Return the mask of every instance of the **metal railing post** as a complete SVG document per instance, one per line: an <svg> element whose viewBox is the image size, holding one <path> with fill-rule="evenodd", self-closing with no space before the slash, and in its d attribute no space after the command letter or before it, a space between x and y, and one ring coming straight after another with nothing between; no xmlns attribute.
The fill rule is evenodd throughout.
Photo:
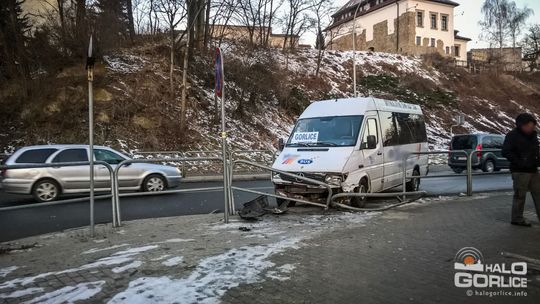
<svg viewBox="0 0 540 304"><path fill-rule="evenodd" d="M228 186L227 191L229 206L229 210L231 215L234 215L236 212L235 208L235 204L232 189L232 178L234 170L234 150L231 150L229 155L228 153L229 159L229 164L227 175L228 182L227 183Z"/></svg>
<svg viewBox="0 0 540 304"><path fill-rule="evenodd" d="M410 154L406 154L403 156L402 163L402 200L405 201L406 199L406 183L407 165L407 161Z"/></svg>
<svg viewBox="0 0 540 304"><path fill-rule="evenodd" d="M472 177L472 153L471 153L467 155L467 168L466 166L467 174L467 196L472 196L473 192Z"/></svg>
<svg viewBox="0 0 540 304"><path fill-rule="evenodd" d="M113 227L114 225L114 188L113 184L114 174L114 170L111 165L103 161L87 161L85 162L73 162L51 163L36 164L26 165L21 164L19 165L4 165L0 166L0 169L9 169L13 170L20 169L48 168L59 167L87 166L93 165L94 168L97 165L103 165L109 171L109 175L111 179L111 203L113 214ZM95 224L94 220L95 216L93 208L90 208L90 232L93 238L94 232L94 228ZM55 202L49 202L49 204L40 204L35 206L44 206L48 205L55 204ZM5 210L14 210L19 208L2 208ZM76 199L71 201L82 201L86 198ZM91 196L87 199L93 200L93 196Z"/></svg>
<svg viewBox="0 0 540 304"><path fill-rule="evenodd" d="M119 191L120 186L119 173L120 169L128 164L137 163L143 163L166 162L176 162L199 161L226 161L226 157L224 160L222 157L206 157L190 158L184 157L186 158L166 158L144 159L131 159L125 160L119 163L114 170L115 185L114 189L113 200L116 206L117 222L118 226L121 226L122 223L121 216L120 196ZM199 189L186 189L188 190L167 191L157 192L152 194L166 193L179 192L184 192L195 191ZM226 200L227 197L226 189L227 188L223 187L224 191L224 196ZM214 190L217 188L203 188L206 190ZM224 183L226 183L226 179L224 177ZM224 207L228 207L227 203ZM227 221L228 219L228 213L227 215Z"/></svg>

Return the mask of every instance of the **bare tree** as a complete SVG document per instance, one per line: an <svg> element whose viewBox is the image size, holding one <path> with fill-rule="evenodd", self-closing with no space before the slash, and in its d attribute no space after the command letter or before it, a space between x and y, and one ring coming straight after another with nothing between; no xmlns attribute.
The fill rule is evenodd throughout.
<svg viewBox="0 0 540 304"><path fill-rule="evenodd" d="M310 0L286 0L287 8L284 16L285 34L283 45L284 51L287 47L287 42L289 42L289 48L294 48L295 42L292 38L296 35L299 35L306 31L309 26L313 24L313 20L305 13L313 7L313 2Z"/></svg>
<svg viewBox="0 0 540 304"><path fill-rule="evenodd" d="M507 29L509 22L509 16L510 2L507 0L485 0L481 8L481 12L484 15L483 20L479 22L483 29L483 39L487 41L496 41L501 52L508 37Z"/></svg>
<svg viewBox="0 0 540 304"><path fill-rule="evenodd" d="M332 31L324 31L323 27L327 26L331 22L330 15L336 9L332 6L333 0L312 0L312 8L311 10L315 18L316 49L318 50L317 59L317 64L315 74L317 78L319 75L320 69L323 55L328 43L331 43L331 39L327 43L326 34Z"/></svg>
<svg viewBox="0 0 540 304"><path fill-rule="evenodd" d="M525 58L529 63L529 67L532 71L538 68L538 62L540 59L540 24L536 24L530 26L522 42L524 50Z"/></svg>
<svg viewBox="0 0 540 304"><path fill-rule="evenodd" d="M170 80L170 94L173 99L175 95L174 80L174 62L175 44L176 38L175 29L178 24L185 18L186 12L185 1L181 0L156 0L156 6L155 11L161 13L166 22L168 26L170 43L170 70L169 74Z"/></svg>
<svg viewBox="0 0 540 304"><path fill-rule="evenodd" d="M129 35L131 43L133 43L135 35L135 28L133 12L133 5L132 0L125 0L126 2L126 8L128 20L128 25Z"/></svg>
<svg viewBox="0 0 540 304"><path fill-rule="evenodd" d="M523 26L525 26L527 19L533 15L534 11L526 6L522 8L517 7L515 2L511 2L509 5L508 18L508 28L512 41L513 47L515 50L516 46L517 37L521 34Z"/></svg>

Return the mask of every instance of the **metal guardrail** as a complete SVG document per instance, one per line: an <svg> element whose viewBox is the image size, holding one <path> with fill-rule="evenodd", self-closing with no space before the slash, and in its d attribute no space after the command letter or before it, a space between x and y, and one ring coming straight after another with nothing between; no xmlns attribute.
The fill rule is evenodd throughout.
<svg viewBox="0 0 540 304"><path fill-rule="evenodd" d="M202 161L218 161L223 162L223 158L219 157L204 157L192 158L185 157L181 158L166 158L144 159L131 159L125 160L119 163L114 170L115 187L113 194L113 204L116 209L116 214L117 218L116 221L120 227L122 222L121 219L120 197L125 197L139 195L150 195L175 193L186 192L192 192L212 190L217 190L224 189L224 187L197 188L187 189L183 189L171 190L155 192L148 192L132 194L126 194L120 195L119 190L119 170L123 167L129 164L138 163L170 162Z"/></svg>
<svg viewBox="0 0 540 304"><path fill-rule="evenodd" d="M394 204L387 206L376 208L359 208L335 202L334 201L339 198L347 197L376 198L399 197L401 193L357 193L354 192L350 193L340 193L332 196L331 200L334 206L337 206L346 209L354 211L383 211L387 210L406 204L411 202L404 201ZM408 192L407 195L424 195L427 193L424 191L417 191L413 192Z"/></svg>
<svg viewBox="0 0 540 304"><path fill-rule="evenodd" d="M334 194L331 186L323 182L288 172L276 169L266 165L243 159L234 159L234 155L254 153L268 153L275 157L274 152L267 150L237 150L229 152L225 160L221 157L193 157L138 159L131 159L123 161L113 169L111 165L105 162L99 161L94 162L94 165L103 165L109 170L111 183L111 195L97 195L96 199L112 198L113 227L121 226L120 197L127 197L153 195L160 195L172 193L210 191L224 191L226 204L225 209L225 214L234 213L234 203L233 190L298 202L328 209L331 205L355 211L384 211L407 203L406 196L425 195L426 191L407 192L405 186L408 179L434 178L463 176L467 177L467 194L472 196L472 177L478 175L509 174L509 172L472 173L472 158L476 153L497 152L502 151L498 149L486 150L475 150L469 153L463 150L431 151L409 153L403 157L402 169L403 183L403 191L395 193L342 193ZM228 186L180 189L155 192L119 193L119 170L126 165L133 163L178 162L184 162L213 161L224 162L228 172L223 184ZM328 189L326 204L274 194L233 186L234 165L241 164L271 172L285 175ZM407 176L407 163L412 155L456 154L454 153L464 154L467 158L467 174L446 174L430 176ZM403 196L403 202L377 208L358 208L336 202L335 200L345 197L398 197ZM68 163L42 164L0 166L0 169L6 169L10 170L17 169L77 166L89 166L90 162L72 162ZM46 203L0 208L0 211L4 211L45 206L58 205L72 202L87 201L89 197L84 197ZM91 208L91 217L90 229L94 230L94 219L93 208ZM218 153L222 151L187 151L193 153ZM177 153L174 151L166 153Z"/></svg>
<svg viewBox="0 0 540 304"><path fill-rule="evenodd" d="M0 166L0 170L32 169L41 168L54 168L61 167L84 166L90 166L90 162L64 162L60 163L38 164L5 165ZM114 199L115 177L114 179L115 174L113 169L110 164L103 161L93 161L95 167L100 165L105 166L108 170L110 175L111 187L111 195ZM17 206L1 208L0 211L4 211L11 210L21 209L33 207L56 205L66 203L65 201L60 201L58 202L54 202L29 205ZM91 205L90 212L90 225L91 235L94 235L94 206ZM116 227L118 223L116 221L114 201L112 203L112 210L113 226ZM90 198L80 198L69 200L72 202L88 200ZM101 196L97 198L106 198Z"/></svg>
<svg viewBox="0 0 540 304"><path fill-rule="evenodd" d="M328 209L330 205L333 192L332 187L325 183L312 179L302 176L263 165L248 161L241 160L237 160L232 162L231 161L230 180L232 180L232 166L240 163L255 167L269 171L273 173L277 173L292 177L301 180L326 188L328 191L328 196L326 200L326 204L317 203L305 200L287 197L258 191L245 188L237 187L230 185L231 190L236 190L244 192L267 196L304 203ZM234 197L232 201L234 204Z"/></svg>
<svg viewBox="0 0 540 304"><path fill-rule="evenodd" d="M436 178L449 177L462 176L469 177L465 174L446 174L431 176L426 175L424 176L412 176L414 175L407 176L407 163L412 155L419 155L417 156L426 155L449 154L455 153L463 154L468 158L469 156L465 150L444 150L440 151L424 151L414 152L408 153L403 156L402 163L402 200L406 200L407 193L406 188L407 179Z"/></svg>
<svg viewBox="0 0 540 304"><path fill-rule="evenodd" d="M493 153L500 152L503 150L499 149L484 149L480 150L474 150L469 153L467 160L467 194L468 196L472 196L473 190L472 177L474 176L487 175L492 175L511 174L511 172L509 171L495 172L487 172L473 173L472 170L472 158L474 154L480 153L480 162L482 161L482 157L481 153Z"/></svg>

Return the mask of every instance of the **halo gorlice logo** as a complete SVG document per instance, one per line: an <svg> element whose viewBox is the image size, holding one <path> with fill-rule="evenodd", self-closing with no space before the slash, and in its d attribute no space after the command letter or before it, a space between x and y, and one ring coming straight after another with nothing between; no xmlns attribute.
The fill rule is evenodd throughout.
<svg viewBox="0 0 540 304"><path fill-rule="evenodd" d="M481 252L477 249L473 247L464 247L457 252L455 259L454 267L456 270L477 271L481 272L484 270L482 262L483 260L483 256Z"/></svg>
<svg viewBox="0 0 540 304"><path fill-rule="evenodd" d="M459 250L455 256L454 269L456 272L454 276L454 283L456 287L461 288L527 288L527 262L522 262L487 264L481 252L477 249L473 247L466 247ZM473 291L469 290L468 293Z"/></svg>

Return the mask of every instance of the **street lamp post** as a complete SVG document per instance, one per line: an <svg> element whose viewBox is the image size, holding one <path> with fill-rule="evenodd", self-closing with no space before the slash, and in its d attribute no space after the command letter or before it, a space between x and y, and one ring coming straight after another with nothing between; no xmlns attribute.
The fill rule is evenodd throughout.
<svg viewBox="0 0 540 304"><path fill-rule="evenodd" d="M359 1L356 8L354 15L353 22L352 32L353 60L353 96L357 98L357 90L356 69L356 21L357 13L361 2Z"/></svg>

